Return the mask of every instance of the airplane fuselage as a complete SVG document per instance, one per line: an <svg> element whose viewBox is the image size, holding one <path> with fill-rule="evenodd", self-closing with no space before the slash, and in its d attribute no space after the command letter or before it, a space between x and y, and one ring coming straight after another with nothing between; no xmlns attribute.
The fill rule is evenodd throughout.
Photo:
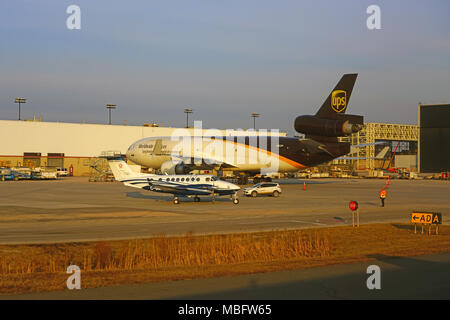
<svg viewBox="0 0 450 320"><path fill-rule="evenodd" d="M215 176L207 175L143 175L143 176L120 180L127 186L134 187L155 192L186 196L197 195L209 195L213 193L219 196L233 195L240 189L237 186L226 181L218 180Z"/></svg>
<svg viewBox="0 0 450 320"><path fill-rule="evenodd" d="M128 159L145 167L159 169L166 163L172 161L182 161L189 164L195 164L199 167L207 168L209 164L211 168L220 167L227 170L234 171L256 172L265 169L273 168L278 172L293 172L303 168L330 161L335 158L347 154L350 150L349 143L331 142L319 142L314 140L291 137L251 136L228 136L226 137L181 137L175 140L170 137L154 137L142 139L131 145L126 154Z"/></svg>

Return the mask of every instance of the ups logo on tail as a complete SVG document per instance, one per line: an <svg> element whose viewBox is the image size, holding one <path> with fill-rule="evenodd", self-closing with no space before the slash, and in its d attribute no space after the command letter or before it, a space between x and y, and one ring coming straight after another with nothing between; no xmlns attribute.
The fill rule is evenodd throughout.
<svg viewBox="0 0 450 320"><path fill-rule="evenodd" d="M336 90L332 92L331 97L331 106L333 110L339 113L345 111L347 104L346 95L346 91L342 90Z"/></svg>

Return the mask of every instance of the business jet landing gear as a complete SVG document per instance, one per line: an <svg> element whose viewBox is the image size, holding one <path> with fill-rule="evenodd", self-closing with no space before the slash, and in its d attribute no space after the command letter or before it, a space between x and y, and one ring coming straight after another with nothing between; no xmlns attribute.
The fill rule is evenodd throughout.
<svg viewBox="0 0 450 320"><path fill-rule="evenodd" d="M235 194L231 196L231 198L234 204L239 204L239 200L237 196L237 194Z"/></svg>
<svg viewBox="0 0 450 320"><path fill-rule="evenodd" d="M194 197L194 202L200 202L200 198L197 196Z"/></svg>
<svg viewBox="0 0 450 320"><path fill-rule="evenodd" d="M174 197L173 199L173 203L175 204L179 204L179 201L178 197Z"/></svg>

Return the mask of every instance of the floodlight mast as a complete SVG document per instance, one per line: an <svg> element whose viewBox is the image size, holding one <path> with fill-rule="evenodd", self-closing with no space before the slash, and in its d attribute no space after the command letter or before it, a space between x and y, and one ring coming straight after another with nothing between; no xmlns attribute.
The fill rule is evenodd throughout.
<svg viewBox="0 0 450 320"><path fill-rule="evenodd" d="M185 108L184 111L185 114L186 112L186 128L189 128L189 124L188 117L189 119L189 114L193 113L193 110L190 108Z"/></svg>
<svg viewBox="0 0 450 320"><path fill-rule="evenodd" d="M111 104L109 102L106 106L106 107L109 111L109 125L113 124L111 122L111 110L116 108L116 105L115 104Z"/></svg>
<svg viewBox="0 0 450 320"><path fill-rule="evenodd" d="M258 113L252 113L251 116L252 118L253 116L254 130L256 130L256 118L257 118L261 115Z"/></svg>
<svg viewBox="0 0 450 320"><path fill-rule="evenodd" d="M18 120L21 120L21 105L22 103L26 103L26 99L24 98L15 98L15 103L18 103L19 105L19 109Z"/></svg>

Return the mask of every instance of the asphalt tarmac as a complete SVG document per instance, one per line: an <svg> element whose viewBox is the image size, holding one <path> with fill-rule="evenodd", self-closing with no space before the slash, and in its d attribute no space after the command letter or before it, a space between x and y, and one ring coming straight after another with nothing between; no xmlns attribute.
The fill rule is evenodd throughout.
<svg viewBox="0 0 450 320"><path fill-rule="evenodd" d="M191 232L198 234L237 232L351 225L353 220L347 204L353 199L359 202L361 224L384 222L409 222L412 211L417 210L442 212L444 225L450 223L450 181L424 180L390 180L385 207L380 207L379 190L387 184L385 179L334 179L306 180L306 190L303 190L303 180L280 180L283 192L279 198L268 197L246 198L240 190L240 204L234 205L229 198L219 198L213 202L210 197L202 198L201 203L194 203L193 199L182 199L179 205L173 204L171 196L127 187L118 182L110 183L89 183L86 178L71 177L53 181L10 181L0 182L0 244L25 243L42 243L141 238L164 234L177 235Z"/></svg>

